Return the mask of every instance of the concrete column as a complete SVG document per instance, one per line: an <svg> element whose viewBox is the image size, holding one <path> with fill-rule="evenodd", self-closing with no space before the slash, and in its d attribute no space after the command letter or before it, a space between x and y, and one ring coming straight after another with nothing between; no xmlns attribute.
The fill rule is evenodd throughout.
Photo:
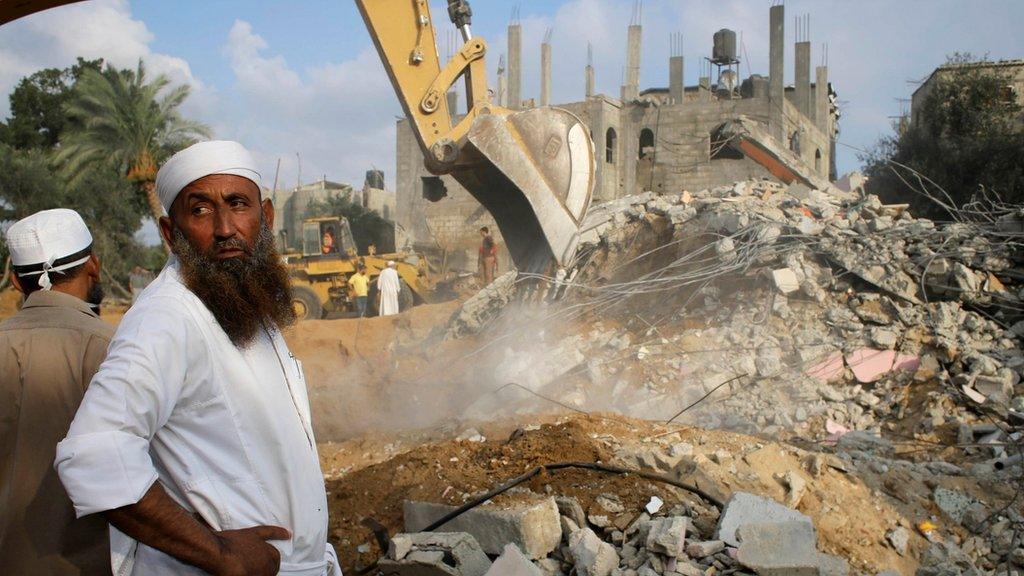
<svg viewBox="0 0 1024 576"><path fill-rule="evenodd" d="M829 108L828 91L828 69L824 66L820 66L816 68L816 79L814 95L814 121L819 130L828 137L831 137Z"/></svg>
<svg viewBox="0 0 1024 576"><path fill-rule="evenodd" d="M627 48L627 54L626 87L624 95L625 99L632 99L638 97L639 93L639 84L640 62L642 31L642 26L638 24L629 25L628 31Z"/></svg>
<svg viewBox="0 0 1024 576"><path fill-rule="evenodd" d="M795 103L798 110L807 118L812 118L813 115L810 94L810 66L811 42L797 42L795 45Z"/></svg>
<svg viewBox="0 0 1024 576"><path fill-rule="evenodd" d="M588 64L585 69L585 96L588 98L594 95L595 83L595 75L593 66Z"/></svg>
<svg viewBox="0 0 1024 576"><path fill-rule="evenodd" d="M447 99L447 104L449 112L452 116L456 116L458 113L458 109L459 95L457 91L453 90L446 93Z"/></svg>
<svg viewBox="0 0 1024 576"><path fill-rule="evenodd" d="M672 56L669 63L670 86L669 90L670 98L674 104L682 104L684 99L684 56Z"/></svg>
<svg viewBox="0 0 1024 576"><path fill-rule="evenodd" d="M711 90L710 77L700 77L699 80L699 100L703 102L710 101L712 100L712 94Z"/></svg>
<svg viewBox="0 0 1024 576"><path fill-rule="evenodd" d="M508 89L505 71L501 69L498 75L498 81L496 97L496 105L503 107L507 107L508 95L507 91Z"/></svg>
<svg viewBox="0 0 1024 576"><path fill-rule="evenodd" d="M785 96L784 84L784 5L778 5L770 7L769 83L769 134L776 139L778 145L785 146L784 103Z"/></svg>
<svg viewBox="0 0 1024 576"><path fill-rule="evenodd" d="M517 109L521 107L521 27L518 23L508 26L508 108Z"/></svg>
<svg viewBox="0 0 1024 576"><path fill-rule="evenodd" d="M541 46L541 83L540 106L550 106L551 81L551 44L544 42Z"/></svg>

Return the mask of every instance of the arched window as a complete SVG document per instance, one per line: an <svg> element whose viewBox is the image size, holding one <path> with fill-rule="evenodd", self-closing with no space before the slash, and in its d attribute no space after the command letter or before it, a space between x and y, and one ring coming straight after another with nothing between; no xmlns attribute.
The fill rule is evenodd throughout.
<svg viewBox="0 0 1024 576"><path fill-rule="evenodd" d="M613 164L615 163L615 153L617 142L617 135L614 128L608 127L606 134L606 162Z"/></svg>
<svg viewBox="0 0 1024 576"><path fill-rule="evenodd" d="M794 131L790 138L789 145L790 150L799 156L800 154L800 138L799 131Z"/></svg>
<svg viewBox="0 0 1024 576"><path fill-rule="evenodd" d="M641 160L649 153L652 153L655 144L653 131L647 128L641 130L639 137L639 146L638 155Z"/></svg>
<svg viewBox="0 0 1024 576"><path fill-rule="evenodd" d="M815 154L814 166L816 171L820 172L821 168L821 161L822 157L820 149L816 149Z"/></svg>

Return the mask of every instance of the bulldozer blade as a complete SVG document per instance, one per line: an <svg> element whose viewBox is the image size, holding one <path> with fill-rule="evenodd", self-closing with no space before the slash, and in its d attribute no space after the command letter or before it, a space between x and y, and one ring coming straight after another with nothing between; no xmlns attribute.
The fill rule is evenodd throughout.
<svg viewBox="0 0 1024 576"><path fill-rule="evenodd" d="M591 201L595 177L595 161L593 144L587 128L574 114L560 108L539 108L519 112L482 114L474 120L467 135L467 147L480 156L480 163L467 170L456 171L452 174L493 216L517 268L522 272L544 273L553 264L570 266L574 258L579 238L579 229Z"/></svg>

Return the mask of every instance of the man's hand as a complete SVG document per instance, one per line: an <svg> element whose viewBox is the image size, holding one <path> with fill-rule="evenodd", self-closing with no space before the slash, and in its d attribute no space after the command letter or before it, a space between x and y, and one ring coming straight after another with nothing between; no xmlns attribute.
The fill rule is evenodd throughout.
<svg viewBox="0 0 1024 576"><path fill-rule="evenodd" d="M218 576L273 576L277 574L280 566L280 552L266 541L271 540L288 540L291 536L287 529L274 526L256 526L243 529L214 532L214 536L218 539L221 549L219 569L214 573Z"/></svg>

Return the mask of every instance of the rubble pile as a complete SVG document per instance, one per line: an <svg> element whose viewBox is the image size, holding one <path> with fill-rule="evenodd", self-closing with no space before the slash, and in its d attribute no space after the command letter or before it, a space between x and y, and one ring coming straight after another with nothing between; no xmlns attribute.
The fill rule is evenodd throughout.
<svg viewBox="0 0 1024 576"><path fill-rule="evenodd" d="M479 419L498 412L526 414L546 401L589 411L606 410L647 419L676 421L814 445L837 455L847 471L866 477L882 476L874 487L892 497L925 505L963 532L923 558L922 574L930 574L927 562L957 554L977 571L1011 568L1022 538L1020 503L1004 507L962 493L934 489L937 476L1018 485L1021 481L1021 427L1024 423L1024 353L1020 347L1024 326L1024 269L1019 244L1024 231L1022 213L1004 213L968 222L937 223L913 217L903 205L884 205L874 196L752 180L700 192L671 195L642 194L592 208L582 240L582 258L561 308L550 306L545 322L571 319L575 330L540 329L526 342L508 345L495 371L501 382L517 382L537 394L483 398L465 413ZM914 524L893 528L884 540L891 549L905 550L906 533L922 531Z"/></svg>
<svg viewBox="0 0 1024 576"><path fill-rule="evenodd" d="M429 444L329 483L332 511L332 532L345 558L359 557L355 570L380 558L375 569L386 575L567 575L622 576L742 574L914 574L936 574L934 558L947 558L979 570L956 526L938 518L926 501L888 498L872 486L885 483L892 474L857 470L847 457L803 449L737 434L619 419L575 416L547 425L526 427L510 434ZM702 494L637 475L606 475L588 471L551 471L524 482L426 533L421 531L464 504L482 498L489 490L539 464L553 464L561 460L600 461L698 487ZM978 486L965 493L961 477L942 469L930 475L936 494L952 503L975 502L983 492L1008 497L1006 486ZM383 524L392 538L381 548L359 520L368 516ZM1020 553L1011 551L999 574L1021 569L1015 562ZM923 533L917 520L931 518L937 526Z"/></svg>

